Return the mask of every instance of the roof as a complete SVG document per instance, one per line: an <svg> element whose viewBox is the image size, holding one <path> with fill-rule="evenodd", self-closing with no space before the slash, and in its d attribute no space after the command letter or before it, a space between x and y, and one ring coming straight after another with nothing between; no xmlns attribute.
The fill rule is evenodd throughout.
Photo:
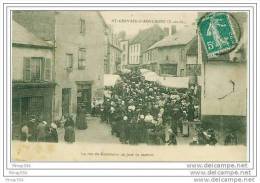
<svg viewBox="0 0 260 183"><path fill-rule="evenodd" d="M158 74L154 72L147 69L140 69L140 71L144 77L146 79L144 80L151 81L158 81L159 79L159 78Z"/></svg>
<svg viewBox="0 0 260 183"><path fill-rule="evenodd" d="M43 40L50 41L50 40L54 41L55 39L55 17L58 12L59 11L39 10L16 10L12 12L12 19L16 21L19 24L26 28L26 30L27 30Z"/></svg>
<svg viewBox="0 0 260 183"><path fill-rule="evenodd" d="M155 25L146 29L139 31L139 33L130 40L130 45L135 44L141 44L141 52L145 51L148 48L153 44L158 41L162 39L165 35L164 31L159 26L155 24Z"/></svg>
<svg viewBox="0 0 260 183"><path fill-rule="evenodd" d="M16 22L14 21L12 21L12 43L26 45L40 46L45 47L52 47L52 45L41 39L37 37L32 33L27 30L22 26Z"/></svg>
<svg viewBox="0 0 260 183"><path fill-rule="evenodd" d="M103 24L105 28L108 28L108 26L104 19L104 18L101 13L100 11L97 11L98 16L100 17Z"/></svg>
<svg viewBox="0 0 260 183"><path fill-rule="evenodd" d="M156 48L171 46L182 45L186 45L188 43L195 37L196 33L196 28L193 26L189 26L191 27L186 27L181 30L177 31L175 34L171 35L168 36L157 42L147 49L148 50Z"/></svg>
<svg viewBox="0 0 260 183"><path fill-rule="evenodd" d="M104 74L104 86L114 86L118 80L119 81L121 79L119 75L108 74Z"/></svg>

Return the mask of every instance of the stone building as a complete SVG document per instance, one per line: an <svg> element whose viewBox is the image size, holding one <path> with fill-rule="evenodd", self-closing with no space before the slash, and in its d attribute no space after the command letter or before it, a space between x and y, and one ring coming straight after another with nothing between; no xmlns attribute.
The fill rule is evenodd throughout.
<svg viewBox="0 0 260 183"><path fill-rule="evenodd" d="M129 42L129 55L128 59L129 59L128 63L128 67L132 67L141 66L143 63L143 53L151 46L155 43L160 40L165 36L165 32L157 25L155 25L151 27L143 30L140 30L138 34L132 39Z"/></svg>
<svg viewBox="0 0 260 183"><path fill-rule="evenodd" d="M100 100L102 100L103 94L104 56L105 58L105 33L106 25L100 13L95 11L13 11L13 19L37 36L45 40L55 43L54 56L53 80L56 84L53 103L53 117L58 120L63 115L67 113L76 113L79 106L83 106L89 113L91 108L91 102L93 98Z"/></svg>
<svg viewBox="0 0 260 183"><path fill-rule="evenodd" d="M120 71L121 71L122 66L121 65L121 55L122 51L120 47L120 42L118 37L113 31L111 27L107 27L106 30L106 50L104 64L104 70L105 74L115 74Z"/></svg>
<svg viewBox="0 0 260 183"><path fill-rule="evenodd" d="M121 40L120 43L120 47L122 51L121 56L121 69L125 69L126 67L129 63L129 41L127 40Z"/></svg>
<svg viewBox="0 0 260 183"><path fill-rule="evenodd" d="M196 31L195 27L191 26L187 26L177 32L165 37L161 40L155 43L146 50L143 54L143 67L152 70L160 75L179 76L186 76L186 68L188 61L191 61L191 59L195 59L195 64L197 64L196 57L197 53L194 55L192 50L196 49L197 40L196 39ZM191 48L192 45L196 47ZM193 54L187 54L191 52Z"/></svg>
<svg viewBox="0 0 260 183"><path fill-rule="evenodd" d="M53 80L53 76L52 72L54 67L54 63L53 52L54 48L53 45L37 37L15 21L12 21L12 121L13 131L19 130L22 124L28 121L32 116L39 117L43 120L50 121L52 120L53 103L55 84ZM13 133L11 134L18 135L12 138L19 138L19 133Z"/></svg>
<svg viewBox="0 0 260 183"><path fill-rule="evenodd" d="M247 57L247 45L248 33L247 29L248 25L246 13L232 13L239 25L241 33L241 36L239 44L236 49L230 52L214 58L208 58L206 54L204 46L201 41L200 37L198 36L199 41L198 48L198 58L203 64L201 71L202 76L201 107L201 115L202 125L206 128L211 127L219 131L220 143L223 143L224 139L223 139L228 133L233 132L237 134L239 142L240 143L246 144L247 113L247 95L249 94L247 86L247 66L248 62Z"/></svg>

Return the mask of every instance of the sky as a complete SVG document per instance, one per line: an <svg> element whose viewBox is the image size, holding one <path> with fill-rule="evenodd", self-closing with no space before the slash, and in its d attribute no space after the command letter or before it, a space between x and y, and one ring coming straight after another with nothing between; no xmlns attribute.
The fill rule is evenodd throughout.
<svg viewBox="0 0 260 183"><path fill-rule="evenodd" d="M184 25L185 24L191 25L194 22L196 22L197 14L197 12L193 11L139 11L101 11L101 13L107 24L112 26L114 32L117 33L121 31L126 31L127 35L130 36L134 35L138 33L140 29L144 29L152 26L155 22L163 28L166 27L170 27L171 25L175 25L177 26L177 30L181 29Z"/></svg>

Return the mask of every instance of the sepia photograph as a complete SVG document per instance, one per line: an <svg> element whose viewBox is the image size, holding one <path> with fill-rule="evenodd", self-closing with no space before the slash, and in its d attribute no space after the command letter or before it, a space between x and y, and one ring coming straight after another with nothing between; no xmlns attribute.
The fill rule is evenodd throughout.
<svg viewBox="0 0 260 183"><path fill-rule="evenodd" d="M184 161L246 161L248 157L248 93L248 36L248 12L238 11L133 11L51 10L11 10L11 17L11 134L11 159L16 162L45 161Z"/></svg>

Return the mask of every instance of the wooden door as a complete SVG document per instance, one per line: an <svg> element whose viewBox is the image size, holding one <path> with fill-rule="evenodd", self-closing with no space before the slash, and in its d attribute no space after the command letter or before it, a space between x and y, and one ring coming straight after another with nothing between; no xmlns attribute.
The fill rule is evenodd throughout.
<svg viewBox="0 0 260 183"><path fill-rule="evenodd" d="M68 114L69 112L70 103L71 95L71 89L69 88L63 88L62 91L62 115Z"/></svg>
<svg viewBox="0 0 260 183"><path fill-rule="evenodd" d="M91 111L91 85L87 84L80 84L79 86L78 84L77 99L77 107L83 107L87 113L90 113Z"/></svg>

